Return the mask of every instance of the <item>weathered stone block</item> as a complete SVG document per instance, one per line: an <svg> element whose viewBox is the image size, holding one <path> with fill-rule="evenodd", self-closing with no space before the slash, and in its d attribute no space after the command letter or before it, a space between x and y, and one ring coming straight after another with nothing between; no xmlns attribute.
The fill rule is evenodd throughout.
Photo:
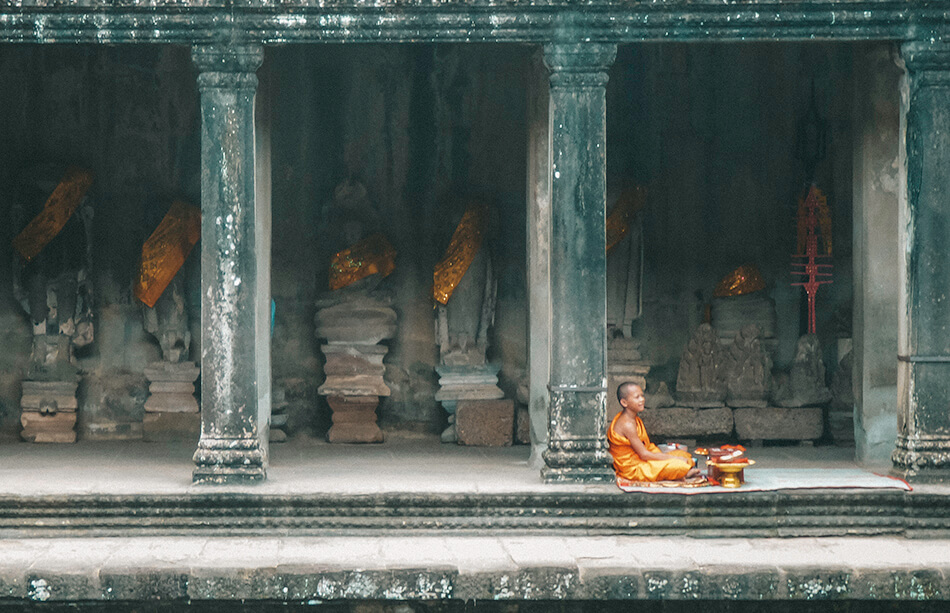
<svg viewBox="0 0 950 613"><path fill-rule="evenodd" d="M739 571L716 571L712 570L703 573L702 589L702 599L713 601L725 599L730 600L771 600L777 597L782 578L779 569L757 568L753 570Z"/></svg>
<svg viewBox="0 0 950 613"><path fill-rule="evenodd" d="M347 376L327 376L327 381L317 390L321 395L330 396L388 396L392 393L381 375L349 375Z"/></svg>
<svg viewBox="0 0 950 613"><path fill-rule="evenodd" d="M36 410L45 409L49 411L78 410L78 404L76 393L78 386L78 382L52 381L22 381L21 409L26 410Z"/></svg>
<svg viewBox="0 0 950 613"><path fill-rule="evenodd" d="M823 411L820 407L798 408L788 408L768 407L766 408L743 408L734 410L735 427L738 438L742 440L813 440L821 437L823 430Z"/></svg>
<svg viewBox="0 0 950 613"><path fill-rule="evenodd" d="M371 345L364 348L358 348L352 345L325 345L322 349L327 361L324 367L324 373L328 376L374 375L383 376L385 371L383 363L383 358L387 351L386 346L376 345Z"/></svg>
<svg viewBox="0 0 950 613"><path fill-rule="evenodd" d="M332 443L383 443L383 434L377 424L377 419L375 411L379 401L378 396L331 396L326 399L331 408L333 424L329 430L327 436L328 441Z"/></svg>
<svg viewBox="0 0 950 613"><path fill-rule="evenodd" d="M637 600L641 599L640 589L642 584L642 578L633 568L595 568L581 571L583 583L583 595L585 599L606 601L623 600Z"/></svg>
<svg viewBox="0 0 950 613"><path fill-rule="evenodd" d="M945 581L943 574L937 569L887 569L878 571L862 572L852 580L854 593L856 598L866 600L899 600L932 601L944 599L944 594L941 588Z"/></svg>
<svg viewBox="0 0 950 613"><path fill-rule="evenodd" d="M504 394L501 389L497 387L498 380L497 375L501 366L495 363L475 366L450 366L446 365L438 366L436 370L440 376L439 383L440 388L434 397L438 401L487 400L503 398Z"/></svg>
<svg viewBox="0 0 950 613"><path fill-rule="evenodd" d="M319 394L327 396L345 396L368 397L390 396L391 392L383 377L385 370L383 359L388 351L387 347L380 345L366 345L339 343L332 344L323 345L322 349L327 361L324 370L327 379L318 390Z"/></svg>
<svg viewBox="0 0 950 613"><path fill-rule="evenodd" d="M457 416L458 444L476 446L510 446L513 440L514 420L514 405L512 399L503 400L462 400L457 403Z"/></svg>
<svg viewBox="0 0 950 613"><path fill-rule="evenodd" d="M100 580L104 596L109 600L136 601L170 601L187 599L188 574L171 570L166 571L129 569L127 570L111 570L101 573Z"/></svg>
<svg viewBox="0 0 950 613"><path fill-rule="evenodd" d="M844 570L838 572L816 569L812 571L803 569L787 573L786 578L787 596L788 600L803 600L851 599L855 596L853 583L854 577L850 571Z"/></svg>
<svg viewBox="0 0 950 613"><path fill-rule="evenodd" d="M353 343L373 345L382 340L392 338L397 330L397 314L391 307L377 303L367 298L364 302L349 302L321 309L317 313L315 319L317 337L326 339L331 343Z"/></svg>
<svg viewBox="0 0 950 613"><path fill-rule="evenodd" d="M651 438L662 437L691 437L722 434L730 434L733 430L733 414L731 409L725 407L709 408L704 409L680 407L663 408L651 409L642 413L641 417Z"/></svg>
<svg viewBox="0 0 950 613"><path fill-rule="evenodd" d="M659 570L655 571L646 571L642 574L647 599L656 600L690 600L702 598L704 589L704 579L702 574L697 572L687 572Z"/></svg>
<svg viewBox="0 0 950 613"><path fill-rule="evenodd" d="M145 404L145 412L187 412L196 413L200 410L195 395L195 388L194 384L201 370L192 362L175 363L157 362L150 365L144 369L145 376L150 382L149 389L150 395Z"/></svg>
<svg viewBox="0 0 950 613"><path fill-rule="evenodd" d="M163 412L146 412L143 421L143 440L153 442L178 441L197 441L200 435L201 427L201 418L199 413Z"/></svg>
<svg viewBox="0 0 950 613"><path fill-rule="evenodd" d="M37 443L71 443L76 441L76 434L74 430L77 420L77 412L73 410L60 411L55 413L43 413L37 410L24 410L21 414L21 423L23 427L21 436L25 441Z"/></svg>

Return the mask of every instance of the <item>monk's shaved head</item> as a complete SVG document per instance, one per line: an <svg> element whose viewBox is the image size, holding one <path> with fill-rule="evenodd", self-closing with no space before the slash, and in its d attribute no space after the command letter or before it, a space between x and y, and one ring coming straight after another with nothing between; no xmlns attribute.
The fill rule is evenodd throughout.
<svg viewBox="0 0 950 613"><path fill-rule="evenodd" d="M631 392L634 387L638 388L643 391L642 387L638 383L631 381L627 381L618 386L617 391L617 396L618 402L624 399Z"/></svg>

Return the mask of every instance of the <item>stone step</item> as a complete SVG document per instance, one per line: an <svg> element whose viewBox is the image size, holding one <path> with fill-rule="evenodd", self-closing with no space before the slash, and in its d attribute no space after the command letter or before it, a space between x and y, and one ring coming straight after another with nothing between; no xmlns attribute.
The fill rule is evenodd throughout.
<svg viewBox="0 0 950 613"><path fill-rule="evenodd" d="M276 610L283 601L288 611L305 606L336 611L462 610L488 611L659 611L649 603L606 603L610 600L653 601L665 611L944 611L950 590L950 564L946 559L947 541L923 542L892 538L765 539L752 542L736 539L701 541L686 537L506 536L484 534L476 536L303 536L290 534L262 536L254 539L181 536L154 537L47 539L0 541L0 583L4 588L4 602L12 608L70 610L79 602L94 610L192 610L196 603L206 603L208 610ZM828 607L802 601L835 599ZM659 601L694 601L695 606ZM363 600L349 608L343 600ZM894 601L933 600L927 604ZM409 604L418 599L432 604ZM509 601L501 608L495 601Z"/></svg>
<svg viewBox="0 0 950 613"><path fill-rule="evenodd" d="M624 493L612 486L567 493L555 487L543 492L517 491L496 494L421 492L362 494L258 494L239 487L221 487L181 494L108 495L104 494L30 496L26 494L0 496L0 538L151 535L246 536L286 533L298 535L407 534L479 534L490 528L496 534L614 535L766 538L798 536L886 535L934 538L950 538L950 496L894 490L798 490L687 495L648 493Z"/></svg>

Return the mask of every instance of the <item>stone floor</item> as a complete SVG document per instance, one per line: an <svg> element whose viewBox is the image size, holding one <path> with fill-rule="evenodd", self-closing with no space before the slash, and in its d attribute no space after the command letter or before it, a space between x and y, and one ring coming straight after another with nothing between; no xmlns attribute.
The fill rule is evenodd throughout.
<svg viewBox="0 0 950 613"><path fill-rule="evenodd" d="M170 494L203 491L245 491L272 494L316 494L321 493L364 494L388 492L433 493L507 493L613 491L614 485L544 484L537 469L529 466L530 447L484 448L440 444L435 436L403 434L378 445L331 445L321 440L298 436L285 443L272 445L268 479L263 484L237 487L193 485L191 481L193 445L181 443L115 442L82 441L69 445L40 445L7 440L0 443L0 495L18 494L43 495L82 493L133 494ZM856 468L852 449L829 446L807 447L762 447L748 451L760 468ZM868 468L877 472L887 472L887 466Z"/></svg>
<svg viewBox="0 0 950 613"><path fill-rule="evenodd" d="M921 540L892 536L697 539L686 536L494 533L490 520L481 533L357 534L330 536L259 532L251 536L162 535L46 538L0 538L0 606L43 603L276 602L315 604L350 601L427 602L648 600L787 601L819 599L928 600L950 599L950 539ZM0 442L0 496L60 497L64 494L192 494L201 492L283 494L478 493L617 492L614 485L554 485L541 483L538 470L529 465L529 448L470 448L439 444L434 437L405 435L376 446L332 445L302 437L273 447L268 482L244 487L195 486L191 482L191 445L131 442L36 445L10 441ZM851 450L831 447L768 447L749 451L761 467L855 468ZM950 496L947 486L929 486L929 491ZM532 610L565 610L559 606Z"/></svg>

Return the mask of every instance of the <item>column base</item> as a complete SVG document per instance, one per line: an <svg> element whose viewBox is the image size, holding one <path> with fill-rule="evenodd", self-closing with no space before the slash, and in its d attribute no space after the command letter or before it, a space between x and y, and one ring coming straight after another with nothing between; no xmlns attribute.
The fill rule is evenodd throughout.
<svg viewBox="0 0 950 613"><path fill-rule="evenodd" d="M236 484L262 482L266 477L264 454L259 441L255 439L201 439L194 457L196 467L193 473L193 482L197 484Z"/></svg>
<svg viewBox="0 0 950 613"><path fill-rule="evenodd" d="M919 483L941 483L950 482L950 438L931 436L912 440L902 437L898 438L896 447L891 456L894 467L891 473L903 479Z"/></svg>
<svg viewBox="0 0 950 613"><path fill-rule="evenodd" d="M612 467L612 459L606 449L606 442L594 441L553 441L543 455L545 465L540 472L545 482L612 482L615 478L615 473Z"/></svg>
<svg viewBox="0 0 950 613"><path fill-rule="evenodd" d="M606 483L615 481L615 471L611 468L600 468L566 467L554 468L546 466L541 469L541 476L545 483Z"/></svg>

